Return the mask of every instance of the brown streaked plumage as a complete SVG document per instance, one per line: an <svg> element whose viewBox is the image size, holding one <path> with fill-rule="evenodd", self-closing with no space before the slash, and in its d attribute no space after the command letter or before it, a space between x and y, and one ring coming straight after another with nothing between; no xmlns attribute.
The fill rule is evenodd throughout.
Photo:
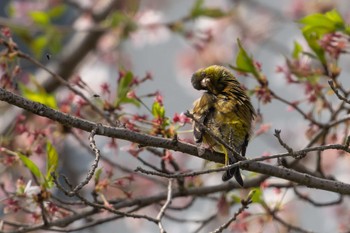
<svg viewBox="0 0 350 233"><path fill-rule="evenodd" d="M205 90L201 98L195 101L192 113L195 119L206 126L217 137L221 138L237 152L245 156L246 150L251 132L252 122L255 116L255 111L252 105L249 97L242 88L240 84L231 72L226 68L221 66L213 65L199 70L193 74L191 81L194 88L198 90ZM225 164L232 164L236 162L232 153L219 143L202 129L199 124L194 123L193 127L194 131L194 136L197 143L204 143L216 151L225 153ZM234 176L239 184L243 187L243 180L240 174L239 168L234 168L226 171L222 177L223 181L227 181Z"/></svg>

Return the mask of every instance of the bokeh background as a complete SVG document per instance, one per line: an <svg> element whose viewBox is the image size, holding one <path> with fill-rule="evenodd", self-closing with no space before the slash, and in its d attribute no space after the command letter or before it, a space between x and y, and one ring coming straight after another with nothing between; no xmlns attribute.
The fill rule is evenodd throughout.
<svg viewBox="0 0 350 233"><path fill-rule="evenodd" d="M170 118L192 108L192 102L202 94L192 88L190 81L192 73L200 68L215 64L227 65L235 63L238 38L259 63L271 86L276 92L291 100L298 100L305 90L287 84L283 72L277 72L279 68L285 66L285 58L290 57L295 41L305 46L297 20L312 12L325 12L335 8L341 13L346 21L350 22L350 2L345 0L341 1L301 0L270 1L256 0L206 0L205 4L230 13L229 17L219 18L201 17L194 20L185 20L196 1L191 0L145 0L119 1L120 14L124 14L134 20L136 29L130 29L127 20L123 21L124 27L110 30L102 36L74 60L65 61L81 44L87 34L94 30L104 32L103 25L108 25L112 19L105 19L96 27L89 12L103 7L109 1L97 0L70 1L48 0L17 0L0 0L0 25L10 26L15 40L20 48L38 59L57 72L66 72L66 77L79 77L91 87L91 91L85 93L93 98L94 93L103 96L101 85L107 82L114 91L120 69L131 70L136 76L143 77L147 74L151 75L152 81L146 82L135 90L138 96L159 91L163 97L166 115ZM247 152L247 156L254 157L283 151L273 134L273 129L281 129L283 137L293 148L301 148L305 146L306 136L301 133L308 124L296 112L284 105L275 101L268 105L262 105L253 97L254 106L262 113L264 124L255 130L264 130L264 136L253 138ZM287 207L292 214L285 214L289 220L315 232L335 232L339 227L333 217L335 209L330 208L320 209L298 202ZM62 169L73 177L83 177L91 160L72 137L68 137L60 143L61 154L70 154L62 159ZM151 224L136 220L128 220L108 223L89 230L93 232L158 232L157 228ZM122 142L117 153L104 146L109 142L102 138L98 138L98 143L106 154L111 153L110 157L133 169L139 164L125 152L127 144ZM57 98L63 100L68 93L56 84L50 84L50 75L25 62L22 67L34 73L37 79L51 87ZM31 16L31 12L46 11L64 5L64 10L51 20L54 29L41 25ZM287 204L293 201L293 194L289 192L281 193L270 190L264 193L267 201ZM192 218L217 211L211 206L197 201L185 217ZM196 224L166 223L170 232L192 232L197 228ZM192 169L201 169L204 163L201 159L191 158L181 155L179 164ZM1 131L5 132L18 110L6 108L1 117ZM316 191L309 193L321 201L334 199L336 194ZM238 74L239 79L247 88L253 88L255 84L254 79ZM220 182L220 174L203 175L207 185ZM344 71L340 80L346 84L349 60L345 58L340 61ZM348 180L348 175L341 168L330 172L343 176L340 180ZM147 109L130 107L127 111L147 114ZM180 138L192 138L191 133L185 128ZM277 232L273 225L259 232ZM210 224L201 231L206 232L216 226ZM146 105L151 106L153 98L144 99ZM320 114L320 119L326 118Z"/></svg>

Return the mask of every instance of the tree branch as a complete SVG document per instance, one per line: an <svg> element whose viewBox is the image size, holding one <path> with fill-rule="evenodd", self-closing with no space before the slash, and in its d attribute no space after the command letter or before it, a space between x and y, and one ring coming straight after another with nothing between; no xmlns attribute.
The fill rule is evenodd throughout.
<svg viewBox="0 0 350 233"><path fill-rule="evenodd" d="M219 163L224 163L224 157L221 153L216 153L206 150L203 155L199 156L197 147L191 144L164 138L152 136L145 134L131 131L124 128L119 128L101 125L95 134L116 138L138 143L144 146L158 147L182 152L208 160ZM339 181L329 180L312 176L308 174L304 174L290 169L277 167L259 162L253 162L240 167L243 169L268 175L277 177L298 183L310 187L334 192L344 194L350 194L350 185ZM28 100L20 96L0 88L0 100L19 107L38 115L43 116L66 126L80 129L89 132L94 128L96 124L90 121L75 117L50 108L42 104ZM342 148L348 150L350 148Z"/></svg>

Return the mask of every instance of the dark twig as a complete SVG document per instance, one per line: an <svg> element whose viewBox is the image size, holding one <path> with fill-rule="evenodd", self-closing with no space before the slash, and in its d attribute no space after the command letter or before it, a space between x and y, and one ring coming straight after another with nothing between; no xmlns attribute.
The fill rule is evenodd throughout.
<svg viewBox="0 0 350 233"><path fill-rule="evenodd" d="M102 126L101 124L97 124L95 128L92 130L90 135L89 136L90 146L92 150L95 154L95 159L87 176L84 181L83 181L72 190L72 192L73 194L77 192L85 186L91 179L94 174L99 162L100 158L101 157L100 152L96 145L96 143L94 139L94 135L95 136L98 129Z"/></svg>
<svg viewBox="0 0 350 233"><path fill-rule="evenodd" d="M104 204L99 204L88 201L87 199L83 197L78 193L76 193L75 196L77 197L87 205L88 205L95 208L96 209L103 209L108 211L117 215L120 215L126 217L134 218L139 219L137 218L145 219L151 222L158 224L158 221L155 219L146 215L133 214L116 210L116 209Z"/></svg>
<svg viewBox="0 0 350 233"><path fill-rule="evenodd" d="M172 187L172 179L169 179L168 188L167 197L166 201L160 210L160 211L157 216L156 219L158 222L158 226L160 230L161 233L166 233L166 232L161 221L164 215L165 211L171 203L172 199L172 192L173 194Z"/></svg>
<svg viewBox="0 0 350 233"><path fill-rule="evenodd" d="M146 147L146 150L159 157L162 159L161 166L162 164L162 172L166 172L166 173L170 174L170 171L167 170L165 166L165 160L163 159L165 155L166 150L163 150L163 152L160 151L155 148L151 147ZM180 167L175 160L174 158L168 160L170 165L171 165L176 172L180 172ZM177 182L179 186L179 187L184 188L184 180L181 178L177 178ZM177 137L172 139L174 140L173 141L177 143Z"/></svg>
<svg viewBox="0 0 350 233"><path fill-rule="evenodd" d="M65 86L74 93L79 96L86 101L91 108L104 119L111 125L115 125L115 123L104 114L101 109L99 109L96 105L92 103L90 99L85 96L81 91L74 87L62 77L52 71L44 65L30 56L20 51L18 51L18 56L29 61L47 72L54 78L59 81L59 82Z"/></svg>
<svg viewBox="0 0 350 233"><path fill-rule="evenodd" d="M323 177L325 177L322 167L322 151L316 151L317 155L316 156L316 171ZM322 138L322 140L320 144L323 145L326 143L326 135L323 135Z"/></svg>
<svg viewBox="0 0 350 233"><path fill-rule="evenodd" d="M66 182L70 187L71 191L69 191L64 188L59 183L55 174L52 173L53 178L55 183L59 189L69 196L73 196L77 194L85 185L89 183L95 172L99 162L100 158L101 157L100 152L96 145L94 138L98 130L101 131L102 124L96 124L96 125L91 132L89 136L90 146L95 155L95 159L85 179L78 184L75 188L73 188L67 178L68 177L63 176Z"/></svg>
<svg viewBox="0 0 350 233"><path fill-rule="evenodd" d="M138 166L134 171L139 172L149 175L154 175L167 178L191 177L211 173L224 171L232 168L239 167L244 168L245 166L255 162L265 161L267 160L283 158L288 157L298 158L305 157L309 153L315 151L323 151L333 149L346 151L346 152L350 153L350 149L346 145L336 144L330 144L332 145L327 145L312 147L297 151L293 151L293 153L285 153L268 156L265 156L252 159L247 159L243 161L239 161L233 164L219 168L203 170L199 171L187 172L182 172L170 174L162 172L158 172L150 171L144 169Z"/></svg>
<svg viewBox="0 0 350 233"><path fill-rule="evenodd" d="M47 212L44 205L43 201L42 199L39 203L39 206L41 210L41 215L43 222L44 226L48 226L49 225L49 221L47 217Z"/></svg>
<svg viewBox="0 0 350 233"><path fill-rule="evenodd" d="M271 94L275 99L280 101L280 102L284 103L289 106L291 106L298 112L306 119L313 123L314 124L320 127L321 127L325 126L320 122L316 121L315 119L308 115L300 108L294 104L281 97L271 90L270 89Z"/></svg>
<svg viewBox="0 0 350 233"><path fill-rule="evenodd" d="M202 219L201 225L192 233L199 233L203 228L217 217L217 214L216 213L211 215L210 216L203 220Z"/></svg>
<svg viewBox="0 0 350 233"><path fill-rule="evenodd" d="M281 146L282 146L291 154L293 154L293 149L286 144L281 138L280 136L281 130L279 130L275 129L275 131L274 135L278 140Z"/></svg>
<svg viewBox="0 0 350 233"><path fill-rule="evenodd" d="M241 206L228 221L215 230L210 233L219 233L223 232L223 230L227 229L230 224L237 219L238 216L246 209L248 209L248 207L252 202L252 198L255 192L255 190L249 193L247 198L243 200L241 200Z"/></svg>
<svg viewBox="0 0 350 233"><path fill-rule="evenodd" d="M163 170L148 162L143 159L139 156L138 156L135 158L141 162L141 163L150 168L161 173L163 173Z"/></svg>
<svg viewBox="0 0 350 233"><path fill-rule="evenodd" d="M335 88L334 81L332 80L328 80L328 83L331 88L339 99L349 104L350 104L350 100L341 95L336 87Z"/></svg>
<svg viewBox="0 0 350 233"><path fill-rule="evenodd" d="M105 162L112 166L117 168L117 169L126 173L133 173L133 169L131 169L125 166L123 166L115 162L111 159L104 155L102 153L100 159ZM88 151L92 156L95 156L94 152L93 152L83 139L80 138L75 131L71 131L71 135L77 140L81 147L82 147ZM138 175L143 177L144 178L161 185L165 185L167 184L163 182L158 179L156 179L152 177L146 176L143 174L138 174Z"/></svg>
<svg viewBox="0 0 350 233"><path fill-rule="evenodd" d="M179 141L174 145L173 140L159 137L152 136L136 132L121 128L111 127L103 125L97 134L109 137L118 138L153 147L157 147L179 151L211 161L220 163L224 163L224 156L220 153L216 153L209 150L205 150L203 155L199 156L198 153L198 148L193 145ZM344 194L350 194L350 185L342 182L318 178L313 175L305 174L291 170L257 162L254 162L242 168L243 169L252 171L289 180L306 186ZM0 100L27 110L35 114L46 117L67 126L81 129L90 132L96 125L95 123L65 114L50 108L40 103L34 102L0 88ZM349 148L342 145L328 145L319 149L336 149L350 152ZM308 152L309 147L305 149L298 152ZM350 115L346 117L349 119Z"/></svg>
<svg viewBox="0 0 350 233"><path fill-rule="evenodd" d="M293 232L308 233L312 233L312 231L309 231L297 226L291 224L287 222L278 216L277 215L275 212L265 205L265 208L271 216L271 217L282 225L287 228L287 232Z"/></svg>
<svg viewBox="0 0 350 233"><path fill-rule="evenodd" d="M311 198L304 194L300 193L297 189L298 188L294 186L293 189L295 194L301 199L313 205L313 206L320 207L326 207L334 205L338 205L342 203L343 201L343 196L341 195L338 196L340 197L336 200L328 202L323 203L319 202L316 201L311 199Z"/></svg>

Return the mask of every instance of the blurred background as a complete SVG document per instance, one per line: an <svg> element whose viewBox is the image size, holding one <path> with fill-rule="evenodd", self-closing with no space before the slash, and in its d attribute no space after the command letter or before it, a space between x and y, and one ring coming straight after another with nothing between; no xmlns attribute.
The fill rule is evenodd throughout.
<svg viewBox="0 0 350 233"><path fill-rule="evenodd" d="M21 50L26 52L69 81L81 79L90 87L83 92L93 101L99 102L93 97L95 93L102 98L108 98L103 88L104 83L114 93L120 72L129 70L140 79L148 76L152 79L135 88L135 95L140 96L160 92L167 116L172 119L176 115L191 109L193 101L202 94L191 87L190 77L196 70L213 64L234 65L238 49L237 42L238 37L244 46L259 64L272 89L290 101L299 100L305 90L287 84L283 69L287 57L291 57L295 41L306 47L297 21L308 14L336 9L341 13L346 22L350 22L350 1L302 0L269 1L257 0L206 0L203 4L208 7L219 9L214 16L190 19L189 15L197 1L191 0L140 0L118 1L94 0L75 1L51 0L0 0L0 25L10 27L13 38ZM299 149L306 145L306 136L303 132L308 125L296 111L276 100L265 106L252 96L253 104L263 117L262 123L255 127L265 135L252 139L246 156L255 157L284 151L273 135L274 129L281 129L283 137L291 147ZM317 209L302 202L294 203L292 191L279 193L274 190L267 190L263 192L267 201L285 204L290 212L284 215L289 221L316 232L336 232L339 228L339 223L333 216L336 208ZM77 181L83 177L91 160L74 137L69 136L59 143L59 153L69 155L62 158L61 169L71 177L77 177ZM30 83L29 72L49 92L55 93L56 98L62 102L67 101L69 94L67 90L63 88L46 72L28 62L21 61L21 66L28 74L20 76L19 81ZM152 224L139 220L129 220L112 222L91 228L87 232L129 232L158 232L157 228ZM107 146L110 141L99 137L98 142L106 156L134 170L140 162L127 154L129 143L119 142L116 151ZM14 116L21 111L1 104L0 131L5 134L11 126ZM199 200L184 217L188 218L203 217L203 213L216 213L212 205L204 205ZM202 169L204 164L203 160L184 155L178 155L180 165L189 169ZM166 225L170 232L194 232L199 225L174 223L169 221ZM221 183L221 174L211 174L203 176L206 185ZM345 86L348 82L348 58L339 61L344 70L340 79ZM240 81L249 89L253 89L256 84L254 79L236 73ZM309 194L317 196L318 200L331 200L337 196L332 193L316 191ZM144 107L129 106L124 110L130 113L147 114L148 110ZM180 139L192 141L192 134L187 126L179 135ZM350 177L341 169L329 171L346 182ZM261 230L255 229L248 232L281 232L273 224ZM219 224L211 223L198 232L207 232ZM142 99L149 108L154 101L153 97ZM319 120L326 120L326 116L320 115ZM152 157L143 156L147 160L152 161ZM223 11L226 17L219 17ZM223 223L225 218L217 219Z"/></svg>

